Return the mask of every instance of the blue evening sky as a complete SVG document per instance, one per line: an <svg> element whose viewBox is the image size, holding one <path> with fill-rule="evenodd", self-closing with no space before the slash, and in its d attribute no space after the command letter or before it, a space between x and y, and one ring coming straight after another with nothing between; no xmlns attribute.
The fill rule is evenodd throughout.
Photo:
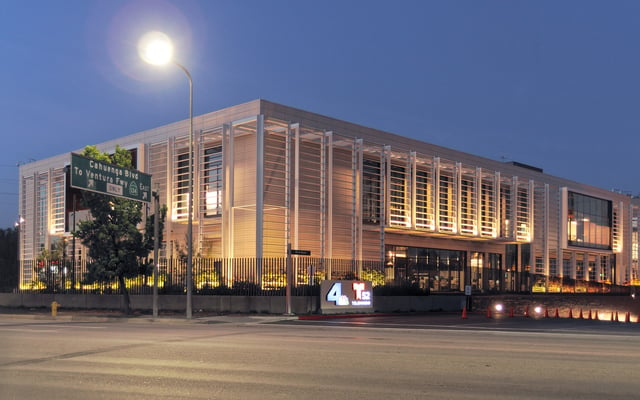
<svg viewBox="0 0 640 400"><path fill-rule="evenodd" d="M617 189L635 195L640 193L636 169L640 138L640 50L640 1L562 1L294 0L46 0L3 0L0 9L0 115L3 143L0 147L0 228L9 227L17 220L18 163L41 159L186 118L188 114L188 86L183 73L174 66L160 68L147 65L137 58L137 39L148 30L162 30L174 38L177 59L193 73L195 115L262 98L498 160L513 160L543 168L548 173L608 189Z"/></svg>

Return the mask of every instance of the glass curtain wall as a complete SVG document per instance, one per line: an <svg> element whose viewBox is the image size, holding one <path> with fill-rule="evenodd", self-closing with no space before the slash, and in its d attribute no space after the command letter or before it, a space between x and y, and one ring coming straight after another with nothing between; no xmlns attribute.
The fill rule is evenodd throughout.
<svg viewBox="0 0 640 400"><path fill-rule="evenodd" d="M464 290L464 267L466 263L466 252L455 250L424 248L388 245L386 249L387 259L384 264L394 267L394 282L401 285L411 285L427 291L439 292L458 291Z"/></svg>

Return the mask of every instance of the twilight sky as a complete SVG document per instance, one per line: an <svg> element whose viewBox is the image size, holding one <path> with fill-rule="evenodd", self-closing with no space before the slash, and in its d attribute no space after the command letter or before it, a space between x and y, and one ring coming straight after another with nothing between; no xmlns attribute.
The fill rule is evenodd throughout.
<svg viewBox="0 0 640 400"><path fill-rule="evenodd" d="M10 228L18 218L18 163L41 159L187 118L188 114L188 86L184 73L173 65L158 69L139 60L136 47L139 36L150 30L162 30L174 39L176 58L190 70L194 80L194 115L261 98L497 160L517 161L543 168L547 173L604 188L640 195L636 156L640 147L640 1L540 0L532 1L328 0L3 0L0 9L0 115L3 143L0 147L0 228Z"/></svg>

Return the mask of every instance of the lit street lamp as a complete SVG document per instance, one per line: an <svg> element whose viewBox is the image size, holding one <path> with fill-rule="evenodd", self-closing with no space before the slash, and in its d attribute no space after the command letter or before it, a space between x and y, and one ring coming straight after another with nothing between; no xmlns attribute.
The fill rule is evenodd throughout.
<svg viewBox="0 0 640 400"><path fill-rule="evenodd" d="M186 284L187 288L186 311L187 320L192 318L192 281L193 253L193 222L192 218L193 190L193 84L191 75L185 67L174 60L173 55L173 45L169 37L165 34L160 32L155 31L146 34L141 38L138 47L139 54L143 60L153 65L165 65L171 62L181 69L187 76L189 84L189 125L188 192L187 206L188 216L187 239L187 259ZM158 263L156 259L154 268L158 269Z"/></svg>

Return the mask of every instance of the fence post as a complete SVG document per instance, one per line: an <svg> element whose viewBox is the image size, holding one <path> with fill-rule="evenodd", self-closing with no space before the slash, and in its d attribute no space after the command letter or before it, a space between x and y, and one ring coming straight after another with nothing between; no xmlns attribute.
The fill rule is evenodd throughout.
<svg viewBox="0 0 640 400"><path fill-rule="evenodd" d="M292 315L291 293L292 277L292 262L291 249L291 245L289 242L287 245L286 272L286 311L286 315Z"/></svg>

